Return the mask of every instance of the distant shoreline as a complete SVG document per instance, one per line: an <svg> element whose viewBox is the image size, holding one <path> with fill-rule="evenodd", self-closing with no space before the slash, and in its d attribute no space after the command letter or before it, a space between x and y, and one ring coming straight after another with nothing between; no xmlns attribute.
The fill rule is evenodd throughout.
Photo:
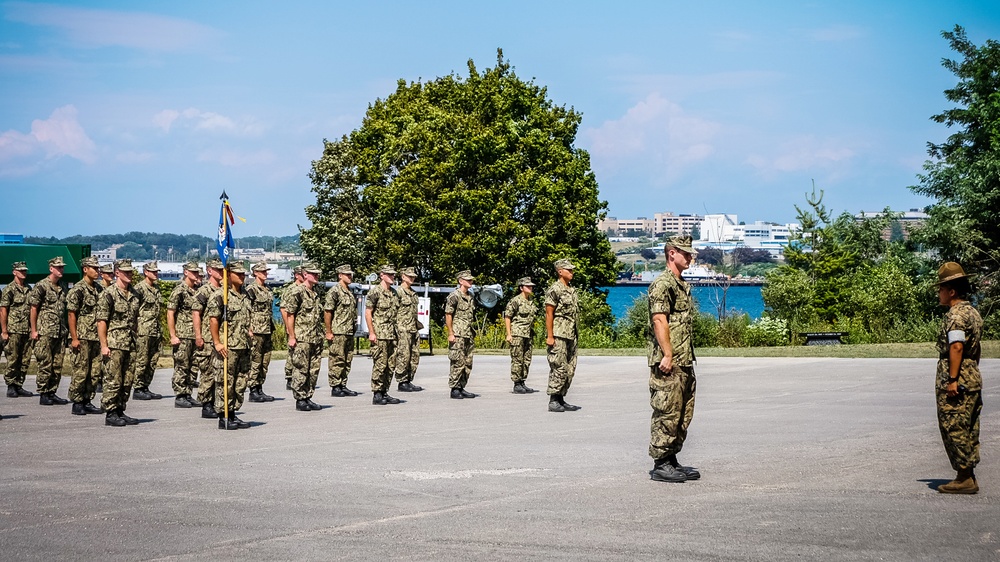
<svg viewBox="0 0 1000 562"><path fill-rule="evenodd" d="M729 281L730 286L752 286L763 287L764 281L745 279L733 279ZM698 279L696 280L687 280L688 284L692 286L722 286L721 282L713 280ZM617 280L614 286L649 286L652 281L643 281Z"/></svg>

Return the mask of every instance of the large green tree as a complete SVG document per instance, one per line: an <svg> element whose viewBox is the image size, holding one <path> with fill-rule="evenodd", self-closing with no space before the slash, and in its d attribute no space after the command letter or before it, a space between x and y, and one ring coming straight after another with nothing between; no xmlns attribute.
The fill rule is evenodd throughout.
<svg viewBox="0 0 1000 562"><path fill-rule="evenodd" d="M361 127L337 141L325 141L323 157L313 163L311 177L318 202L305 210L313 226L301 229L301 244L306 253L327 269L345 260L364 272L383 262L415 266L422 279L435 283L453 283L455 272L470 268L482 283L498 282L511 286L525 274L544 280L554 277L553 262L565 256L577 264L575 284L591 289L612 282L619 267L605 236L595 226L607 213L607 203L599 199L598 187L587 152L574 146L582 114L551 102L545 88L519 78L499 51L496 67L479 72L470 59L468 76L449 75L425 82L399 82L394 93L369 105Z"/></svg>
<svg viewBox="0 0 1000 562"><path fill-rule="evenodd" d="M929 160L924 164L924 174L918 176L919 184L910 188L915 192L929 196L936 201L928 207L929 221L915 236L920 242L937 251L941 260L957 260L972 274L978 277L980 284L993 298L986 298L986 313L996 306L998 290L997 270L1000 265L1000 43L988 39L981 47L971 43L961 25L942 33L954 51L961 55L961 60L944 59L942 64L958 78L956 87L944 91L945 99L957 105L931 117L935 121L955 130L943 143L928 143Z"/></svg>

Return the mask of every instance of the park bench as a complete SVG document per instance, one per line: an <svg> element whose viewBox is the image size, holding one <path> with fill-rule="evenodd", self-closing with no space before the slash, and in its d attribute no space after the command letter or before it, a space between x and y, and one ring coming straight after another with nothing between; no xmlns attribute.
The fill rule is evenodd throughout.
<svg viewBox="0 0 1000 562"><path fill-rule="evenodd" d="M809 332L805 333L800 333L799 336L805 338L805 345L839 345L843 343L842 339L848 336L849 332Z"/></svg>

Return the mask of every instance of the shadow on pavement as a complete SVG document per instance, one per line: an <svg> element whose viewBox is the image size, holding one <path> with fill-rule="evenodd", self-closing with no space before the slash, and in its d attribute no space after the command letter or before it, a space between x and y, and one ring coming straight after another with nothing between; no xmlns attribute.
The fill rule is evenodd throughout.
<svg viewBox="0 0 1000 562"><path fill-rule="evenodd" d="M947 483L951 481L947 479L919 479L918 482L926 483L928 488L935 490L941 485L942 485Z"/></svg>

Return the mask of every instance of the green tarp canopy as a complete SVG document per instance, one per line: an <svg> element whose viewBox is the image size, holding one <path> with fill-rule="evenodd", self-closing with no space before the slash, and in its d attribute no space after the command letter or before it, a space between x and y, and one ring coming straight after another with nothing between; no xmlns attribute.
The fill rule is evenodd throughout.
<svg viewBox="0 0 1000 562"><path fill-rule="evenodd" d="M12 263L20 261L25 261L29 269L28 276L28 283L35 283L49 275L48 260L61 255L65 263L63 279L69 283L75 283L82 278L79 262L83 257L91 256L91 248L89 244L44 245L24 244L5 244L0 246L0 285L5 285L13 282Z"/></svg>

